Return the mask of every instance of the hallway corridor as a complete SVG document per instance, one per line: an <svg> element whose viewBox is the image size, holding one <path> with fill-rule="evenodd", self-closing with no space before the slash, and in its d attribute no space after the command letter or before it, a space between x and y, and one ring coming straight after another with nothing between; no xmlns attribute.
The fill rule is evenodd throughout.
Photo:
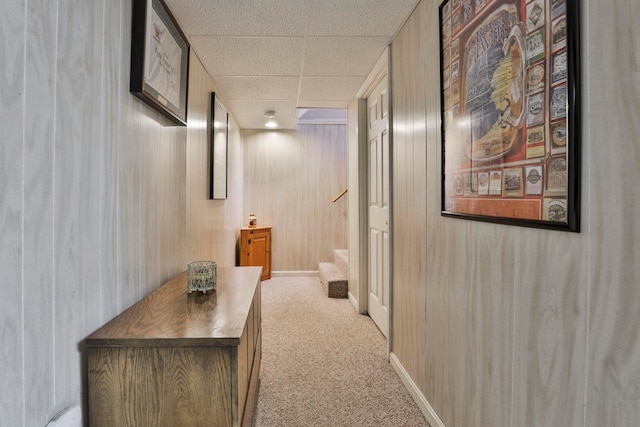
<svg viewBox="0 0 640 427"><path fill-rule="evenodd" d="M369 317L357 314L349 300L327 298L317 277L276 277L262 283L262 364L254 426L428 426L424 417L388 361L386 355L386 340Z"/></svg>

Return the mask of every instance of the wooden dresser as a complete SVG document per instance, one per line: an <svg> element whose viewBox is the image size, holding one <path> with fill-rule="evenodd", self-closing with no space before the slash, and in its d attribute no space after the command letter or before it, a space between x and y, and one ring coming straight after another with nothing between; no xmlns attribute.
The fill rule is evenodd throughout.
<svg viewBox="0 0 640 427"><path fill-rule="evenodd" d="M271 275L271 226L257 226L255 227L245 227L241 228L240 241L240 246L241 250L240 261L240 266L261 266L263 269L261 279L266 280L270 279Z"/></svg>
<svg viewBox="0 0 640 427"><path fill-rule="evenodd" d="M87 360L89 426L251 426L256 399L261 357L261 318L260 267L218 267L217 290L206 295L201 293L188 294L185 271L125 311L84 340Z"/></svg>

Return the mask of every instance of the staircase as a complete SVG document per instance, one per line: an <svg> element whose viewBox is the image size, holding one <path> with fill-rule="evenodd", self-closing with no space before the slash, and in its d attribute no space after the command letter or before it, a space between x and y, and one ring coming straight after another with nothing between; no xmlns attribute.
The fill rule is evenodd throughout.
<svg viewBox="0 0 640 427"><path fill-rule="evenodd" d="M319 262L318 269L321 282L329 298L348 298L348 249L334 249L333 254L334 262Z"/></svg>

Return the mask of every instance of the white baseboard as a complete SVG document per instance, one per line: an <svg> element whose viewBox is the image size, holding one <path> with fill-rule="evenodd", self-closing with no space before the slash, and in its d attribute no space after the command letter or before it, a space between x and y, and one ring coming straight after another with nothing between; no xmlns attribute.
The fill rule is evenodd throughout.
<svg viewBox="0 0 640 427"><path fill-rule="evenodd" d="M272 277L318 277L318 271L316 270L314 271L272 271L271 274Z"/></svg>
<svg viewBox="0 0 640 427"><path fill-rule="evenodd" d="M427 400L414 382L410 377L396 356L392 353L390 353L390 363L398 375L429 423L433 427L446 427L433 408Z"/></svg>
<svg viewBox="0 0 640 427"><path fill-rule="evenodd" d="M360 313L357 299L354 296L351 292L348 292L348 298L351 303L356 311L356 312Z"/></svg>

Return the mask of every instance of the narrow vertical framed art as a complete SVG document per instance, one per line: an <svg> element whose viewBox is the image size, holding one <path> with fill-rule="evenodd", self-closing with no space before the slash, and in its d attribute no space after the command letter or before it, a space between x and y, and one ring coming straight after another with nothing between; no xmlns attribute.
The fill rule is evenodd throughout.
<svg viewBox="0 0 640 427"><path fill-rule="evenodd" d="M227 198L228 186L227 182L228 176L228 113L226 108L217 95L213 91L211 94L211 113L209 134L210 174L210 190L209 199L221 200Z"/></svg>
<svg viewBox="0 0 640 427"><path fill-rule="evenodd" d="M442 215L489 222L578 232L580 200L580 98L579 53L579 0L445 0L439 8L442 135Z"/></svg>

